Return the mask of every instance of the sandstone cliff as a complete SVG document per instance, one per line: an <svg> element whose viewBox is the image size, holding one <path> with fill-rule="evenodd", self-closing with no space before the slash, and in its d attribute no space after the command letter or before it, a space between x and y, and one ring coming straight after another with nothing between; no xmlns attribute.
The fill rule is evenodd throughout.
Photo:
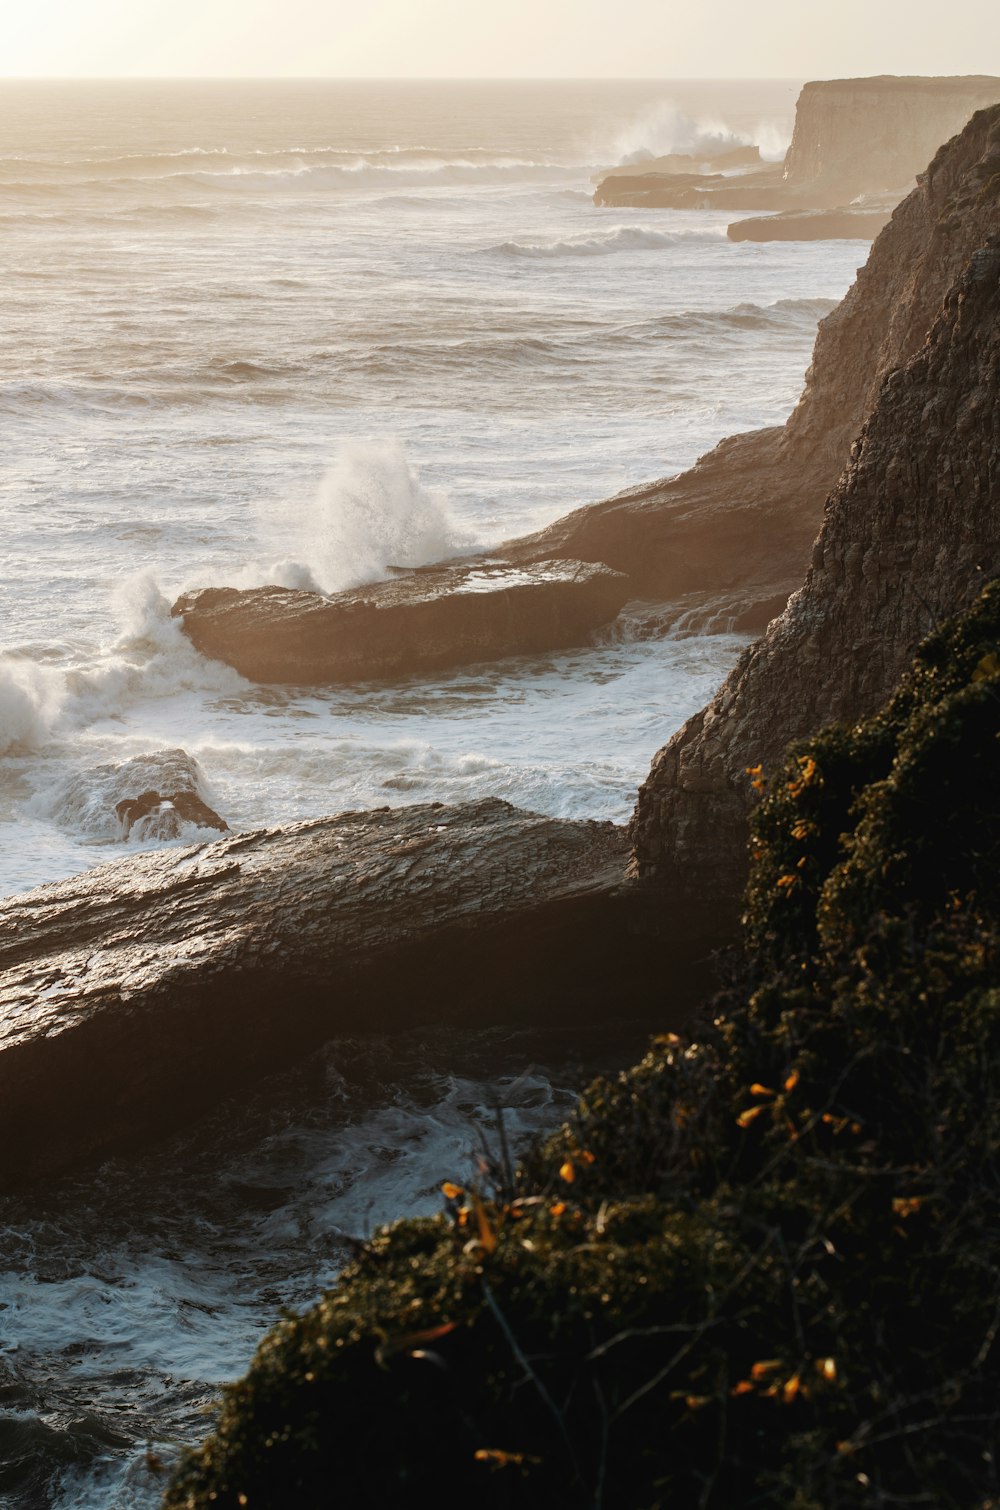
<svg viewBox="0 0 1000 1510"><path fill-rule="evenodd" d="M951 77L876 77L810 82L805 85L797 102L793 136L784 164L785 182L792 191L806 192L826 203L844 203L862 194L907 189L941 143L960 131L973 113L1000 101L1000 79L987 76Z"/></svg>
<svg viewBox="0 0 1000 1510"><path fill-rule="evenodd" d="M988 237L949 292L927 343L902 367L926 307L927 289L951 262L967 203L971 217L996 216L1000 199L1000 114L999 109L982 118L936 159L923 189L894 226L896 238L921 223L927 198L958 181L959 193L924 241L923 265L933 276L897 266L894 317L883 331L869 331L874 366L892 364L845 472L830 500L805 584L758 643L748 650L713 702L685 726L657 756L639 799L633 825L636 875L703 898L730 897L740 889L745 873L746 816L753 794L747 767L773 768L786 744L833 719L852 722L877 706L896 683L917 642L943 617L963 609L1000 566L1000 237ZM826 330L817 352L834 371L838 341L857 351L867 335L860 327L864 279ZM840 412L844 425L858 400L843 387L848 370L841 364L839 386L828 393L826 421L817 446L837 432L828 422ZM981 171L956 174L967 146L986 131L992 144ZM790 442L808 442L811 415L806 404L789 421Z"/></svg>
<svg viewBox="0 0 1000 1510"><path fill-rule="evenodd" d="M976 248L1000 226L1000 106L977 113L959 136L940 149L912 193L897 208L843 302L821 323L802 398L786 425L726 439L690 471L576 511L537 534L508 544L503 554L518 562L565 556L606 563L631 577L637 593L679 600L689 593L703 598L707 617L721 615L749 628L762 628L802 579L827 496L849 456L849 450L887 375L922 347L943 298Z"/></svg>

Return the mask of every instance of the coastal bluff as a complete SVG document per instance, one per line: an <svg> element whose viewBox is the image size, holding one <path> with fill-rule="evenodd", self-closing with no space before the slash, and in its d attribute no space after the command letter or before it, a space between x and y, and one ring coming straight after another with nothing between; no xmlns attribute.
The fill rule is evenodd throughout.
<svg viewBox="0 0 1000 1510"><path fill-rule="evenodd" d="M658 754L639 796L633 824L633 875L658 886L716 902L739 895L745 880L749 813L757 786L776 770L788 742L812 734L831 720L849 725L872 712L895 687L917 644L942 620L967 608L1000 566L1000 232L985 239L946 296L929 338L914 357L887 373L843 475L829 502L804 585L759 641L748 649L711 704L684 726ZM982 179L978 197L1000 216L1000 151L993 177Z"/></svg>

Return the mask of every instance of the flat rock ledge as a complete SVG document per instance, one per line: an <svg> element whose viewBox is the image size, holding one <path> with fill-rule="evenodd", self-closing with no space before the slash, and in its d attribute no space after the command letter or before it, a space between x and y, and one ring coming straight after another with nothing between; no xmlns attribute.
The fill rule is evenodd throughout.
<svg viewBox="0 0 1000 1510"><path fill-rule="evenodd" d="M498 559L480 558L397 573L392 579L330 596L273 586L252 589L208 588L183 594L171 611L182 618L184 631L203 655L226 662L252 681L269 683L330 684L395 677L508 656L543 653L580 644L591 631L613 620L633 592L628 577L600 563L561 559L517 565Z"/></svg>
<svg viewBox="0 0 1000 1510"><path fill-rule="evenodd" d="M840 239L874 240L891 218L894 203L886 207L860 208L849 206L831 209L792 210L778 214L752 217L730 224L727 231L728 238L735 242L806 241Z"/></svg>
<svg viewBox="0 0 1000 1510"><path fill-rule="evenodd" d="M691 923L677 915L681 951L692 963L688 987L681 957L665 980L661 940L644 939L638 924L642 893L621 880L628 850L625 829L609 823L559 821L488 799L452 808L436 804L340 815L180 848L142 853L0 902L0 1189L11 1188L190 1122L244 1085L292 1062L333 1037L451 1021L468 1027L518 1022L557 1027L647 1005L678 1025L704 983L707 940L694 949Z"/></svg>

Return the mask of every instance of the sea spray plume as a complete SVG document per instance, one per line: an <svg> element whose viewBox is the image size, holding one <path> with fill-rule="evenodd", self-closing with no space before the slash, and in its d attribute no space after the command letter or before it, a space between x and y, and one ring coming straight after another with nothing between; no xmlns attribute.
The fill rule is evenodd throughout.
<svg viewBox="0 0 1000 1510"><path fill-rule="evenodd" d="M750 144L750 139L745 133L735 132L718 120L697 121L687 116L669 100L663 100L645 110L620 130L608 155L619 166L626 166L673 153L709 156Z"/></svg>
<svg viewBox="0 0 1000 1510"><path fill-rule="evenodd" d="M426 489L408 460L403 442L394 440L355 440L344 442L310 503L300 511L296 524L300 555L288 557L270 568L268 581L277 585L331 593L386 578L391 566L416 567L454 553L463 543L449 514L445 493Z"/></svg>
<svg viewBox="0 0 1000 1510"><path fill-rule="evenodd" d="M60 709L62 688L58 673L26 659L5 656L0 662L0 755L38 749L47 742Z"/></svg>

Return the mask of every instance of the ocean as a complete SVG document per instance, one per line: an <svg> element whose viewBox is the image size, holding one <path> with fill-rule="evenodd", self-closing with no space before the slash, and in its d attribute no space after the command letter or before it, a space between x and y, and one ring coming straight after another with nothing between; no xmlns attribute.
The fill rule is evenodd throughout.
<svg viewBox="0 0 1000 1510"><path fill-rule="evenodd" d="M596 209L592 176L645 154L755 141L777 159L791 135L796 82L6 82L0 94L0 232L6 337L0 345L0 894L42 884L130 851L113 812L114 763L177 746L197 758L205 795L236 830L370 806L495 795L551 815L626 820L654 750L712 693L743 645L739 635L685 636L640 609L575 651L348 689L258 687L192 651L168 609L181 590L208 585L311 584L330 591L542 526L576 506L684 468L727 433L782 421L799 393L818 321L841 298L868 249L862 243L729 243L723 214ZM344 1258L337 1237L433 1204L439 1180L459 1176L501 1102L513 1133L531 1134L559 1120L583 1076L641 1046L641 1028L553 1040L497 1026L494 1032L331 1044L298 1072L172 1142L0 1205L0 1502L26 1510L146 1510L160 1493L155 1463L203 1433L218 1383L241 1372L260 1333L284 1305L309 1303Z"/></svg>

